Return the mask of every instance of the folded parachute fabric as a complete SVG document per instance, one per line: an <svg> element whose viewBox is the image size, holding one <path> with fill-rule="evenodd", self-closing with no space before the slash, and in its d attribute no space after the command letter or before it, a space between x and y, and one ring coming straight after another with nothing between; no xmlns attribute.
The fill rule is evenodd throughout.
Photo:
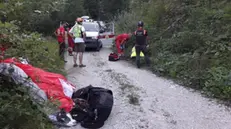
<svg viewBox="0 0 231 129"><path fill-rule="evenodd" d="M29 87L29 93L31 97L35 100L37 101L35 102L41 104L48 100L45 92L39 88L37 84L33 82L25 72L20 68L12 63L7 63L3 61L1 62L0 63L0 74L3 76L10 76L14 83L18 84L22 84L24 86Z"/></svg>
<svg viewBox="0 0 231 129"><path fill-rule="evenodd" d="M61 110L46 113L47 116L53 124L59 127L69 127L77 125L77 123L80 123L82 127L92 129L98 128L102 127L110 115L112 110L113 104L113 93L111 90L98 87L89 86L79 89L75 92L75 86L69 82L67 80L63 75L58 74L45 71L39 68L34 67L26 62L22 60L18 60L15 58L11 58L0 61L0 74L11 77L16 84L23 84L19 86L29 87L30 90L29 93L36 103L43 103L50 100L51 102L56 101L60 102L59 109Z"/></svg>
<svg viewBox="0 0 231 129"><path fill-rule="evenodd" d="M41 94L38 95L42 95L42 98L44 98L44 94L46 94L47 98L50 100L58 100L60 103L60 109L65 109L66 112L70 112L72 108L74 103L71 98L75 88L72 84L68 82L66 78L62 75L45 71L39 68L33 67L32 65L28 64L21 63L20 61L14 58L8 58L10 59L3 60L1 63L1 65L5 65L8 67L13 67L14 69L15 74L16 74L22 77L27 78L29 77L31 79L31 83L33 83L37 89L40 89L41 93L43 92L43 95ZM16 78L13 80L18 81L20 81Z"/></svg>
<svg viewBox="0 0 231 129"><path fill-rule="evenodd" d="M70 115L70 113L73 108L75 104L72 99L72 94L74 93L75 87L74 85L67 81L67 79L62 75L45 71L39 68L34 67L26 62L22 60L18 60L15 58L7 58L9 59L1 60L0 65L0 74L2 75L11 77L16 84L22 84L21 86L29 87L29 93L35 103L37 103L41 104L49 100L52 102L59 102L58 106L60 110L62 110L61 109L65 111L66 115L63 115L65 119L69 122L65 122L67 127L68 126L74 125L75 121L73 121ZM47 114L48 117L52 114ZM54 121L54 118L50 120Z"/></svg>

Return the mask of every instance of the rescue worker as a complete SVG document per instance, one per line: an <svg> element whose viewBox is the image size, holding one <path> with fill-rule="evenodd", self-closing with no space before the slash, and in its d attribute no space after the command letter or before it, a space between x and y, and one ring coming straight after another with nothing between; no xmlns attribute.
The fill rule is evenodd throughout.
<svg viewBox="0 0 231 129"><path fill-rule="evenodd" d="M129 39L131 36L131 34L124 33L119 35L115 38L115 39L117 51L119 56L123 56L124 54L124 48L125 44Z"/></svg>
<svg viewBox="0 0 231 129"><path fill-rule="evenodd" d="M71 28L69 32L70 32L71 35L74 39L74 44L73 55L74 65L72 66L76 67L78 66L77 61L77 55L79 55L79 67L85 67L87 66L83 64L83 53L85 50L85 43L84 41L86 33L85 35L85 29L82 25L83 19L81 18L77 18L76 20L76 24Z"/></svg>
<svg viewBox="0 0 231 129"><path fill-rule="evenodd" d="M64 59L64 62L66 62L68 61L65 61L64 57L65 49L65 32L64 25L66 24L64 24L60 25L60 27L53 33L56 35L59 46L59 56L60 56L63 61Z"/></svg>
<svg viewBox="0 0 231 129"><path fill-rule="evenodd" d="M135 46L136 52L136 63L138 68L140 68L140 52L142 52L144 54L146 63L149 67L150 63L150 60L148 56L147 43L147 37L148 35L147 30L146 30L143 28L144 24L142 21L139 21L137 26L138 26L137 30L134 33L136 40Z"/></svg>

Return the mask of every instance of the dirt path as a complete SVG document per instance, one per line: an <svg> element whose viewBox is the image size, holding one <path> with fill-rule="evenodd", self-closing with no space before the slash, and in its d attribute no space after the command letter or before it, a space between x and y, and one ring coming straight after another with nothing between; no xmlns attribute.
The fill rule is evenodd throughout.
<svg viewBox="0 0 231 129"><path fill-rule="evenodd" d="M203 97L198 93L194 93L165 79L157 77L149 71L138 69L125 61L113 62L107 62L109 52L111 52L109 48L104 48L99 52L86 52L84 56L84 63L88 66L85 68L72 68L72 57L68 57L68 63L66 64L66 68L68 75L68 79L80 88L90 85L103 87L111 89L114 93L115 103L110 117L102 129L231 129L231 113L223 107L216 104ZM71 129L83 129L79 126L75 127Z"/></svg>

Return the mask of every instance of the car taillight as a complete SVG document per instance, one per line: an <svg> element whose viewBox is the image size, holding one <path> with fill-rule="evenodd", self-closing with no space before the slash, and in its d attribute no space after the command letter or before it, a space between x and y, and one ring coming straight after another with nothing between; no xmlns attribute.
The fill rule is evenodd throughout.
<svg viewBox="0 0 231 129"><path fill-rule="evenodd" d="M96 37L98 38L99 39L103 38L104 37L100 35Z"/></svg>

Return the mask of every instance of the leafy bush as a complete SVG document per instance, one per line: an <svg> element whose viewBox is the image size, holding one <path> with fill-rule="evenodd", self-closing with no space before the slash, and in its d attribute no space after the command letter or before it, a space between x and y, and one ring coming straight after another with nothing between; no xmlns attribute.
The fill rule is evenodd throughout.
<svg viewBox="0 0 231 129"><path fill-rule="evenodd" d="M74 23L76 18L85 15L90 15L93 19L108 20L112 19L112 18L123 10L127 9L129 4L129 0L110 0L112 1L104 0L99 1L97 0L41 0L39 1L35 0L0 0L0 16L6 15L8 22L14 21L16 25L20 26L21 31L25 30L33 32L36 31L43 34L48 35L53 34L54 30L59 26L60 22L66 21L70 23Z"/></svg>
<svg viewBox="0 0 231 129"><path fill-rule="evenodd" d="M48 121L44 113L42 113L36 105L32 102L30 97L27 93L26 89L16 85L7 78L2 76L0 76L0 122L0 127L3 129L51 129L53 128L52 124Z"/></svg>
<svg viewBox="0 0 231 129"><path fill-rule="evenodd" d="M64 64L65 63L61 61L59 56L58 55L58 45L55 40L48 40L44 38L40 34L27 32L28 33L21 33L19 28L16 25L8 23L4 24L0 23L0 34L2 35L6 35L6 37L0 39L1 44L3 44L9 47L6 52L6 57L24 57L28 58L32 65L36 67L42 68L51 72L65 73L62 69Z"/></svg>
<svg viewBox="0 0 231 129"><path fill-rule="evenodd" d="M0 36L2 36L0 40L0 44L8 47L6 53L6 57L25 57L29 59L30 63L34 66L53 72L64 74L63 67L64 63L58 55L58 44L54 41L43 38L40 34L36 33L28 33L30 32L24 33L20 32L20 28L14 24L8 23L4 24L0 23ZM39 129L53 129L52 124L48 120L43 111L38 105L34 104L27 90L22 86L14 84L9 78L4 77L0 76L0 112L1 110L0 119L0 127L6 128L17 129L32 129L30 128ZM43 105L42 108L47 106L49 105Z"/></svg>
<svg viewBox="0 0 231 129"><path fill-rule="evenodd" d="M180 81L184 84L193 88L202 90L207 95L226 100L231 100L230 75L231 66L230 63L231 57L230 41L231 33L231 27L230 23L231 19L231 2L223 0L219 1L211 0L199 1L201 0L184 1L178 0L174 1L168 0L150 0L142 3L143 6L133 6L129 12L126 12L117 18L116 23L116 29L117 33L129 32L134 31L137 21L141 19L145 22L145 27L148 31L150 40L149 39L151 57L153 62L152 67L153 71L162 75L167 76ZM126 46L131 50L132 45L130 42L135 42L132 39ZM131 21L131 24L126 24Z"/></svg>
<svg viewBox="0 0 231 129"><path fill-rule="evenodd" d="M38 1L34 0L12 0L10 1L1 1L0 4L1 8L0 11L0 15L5 14L8 22L13 21L14 21L16 25L20 26L20 30L23 31L23 30L36 31L41 32L39 33L50 34L55 29L53 28L58 26L61 19L58 17L54 18L52 17L53 13L54 12L59 11L57 12L62 12L64 9L65 1L59 0L52 1L48 0L42 0Z"/></svg>

